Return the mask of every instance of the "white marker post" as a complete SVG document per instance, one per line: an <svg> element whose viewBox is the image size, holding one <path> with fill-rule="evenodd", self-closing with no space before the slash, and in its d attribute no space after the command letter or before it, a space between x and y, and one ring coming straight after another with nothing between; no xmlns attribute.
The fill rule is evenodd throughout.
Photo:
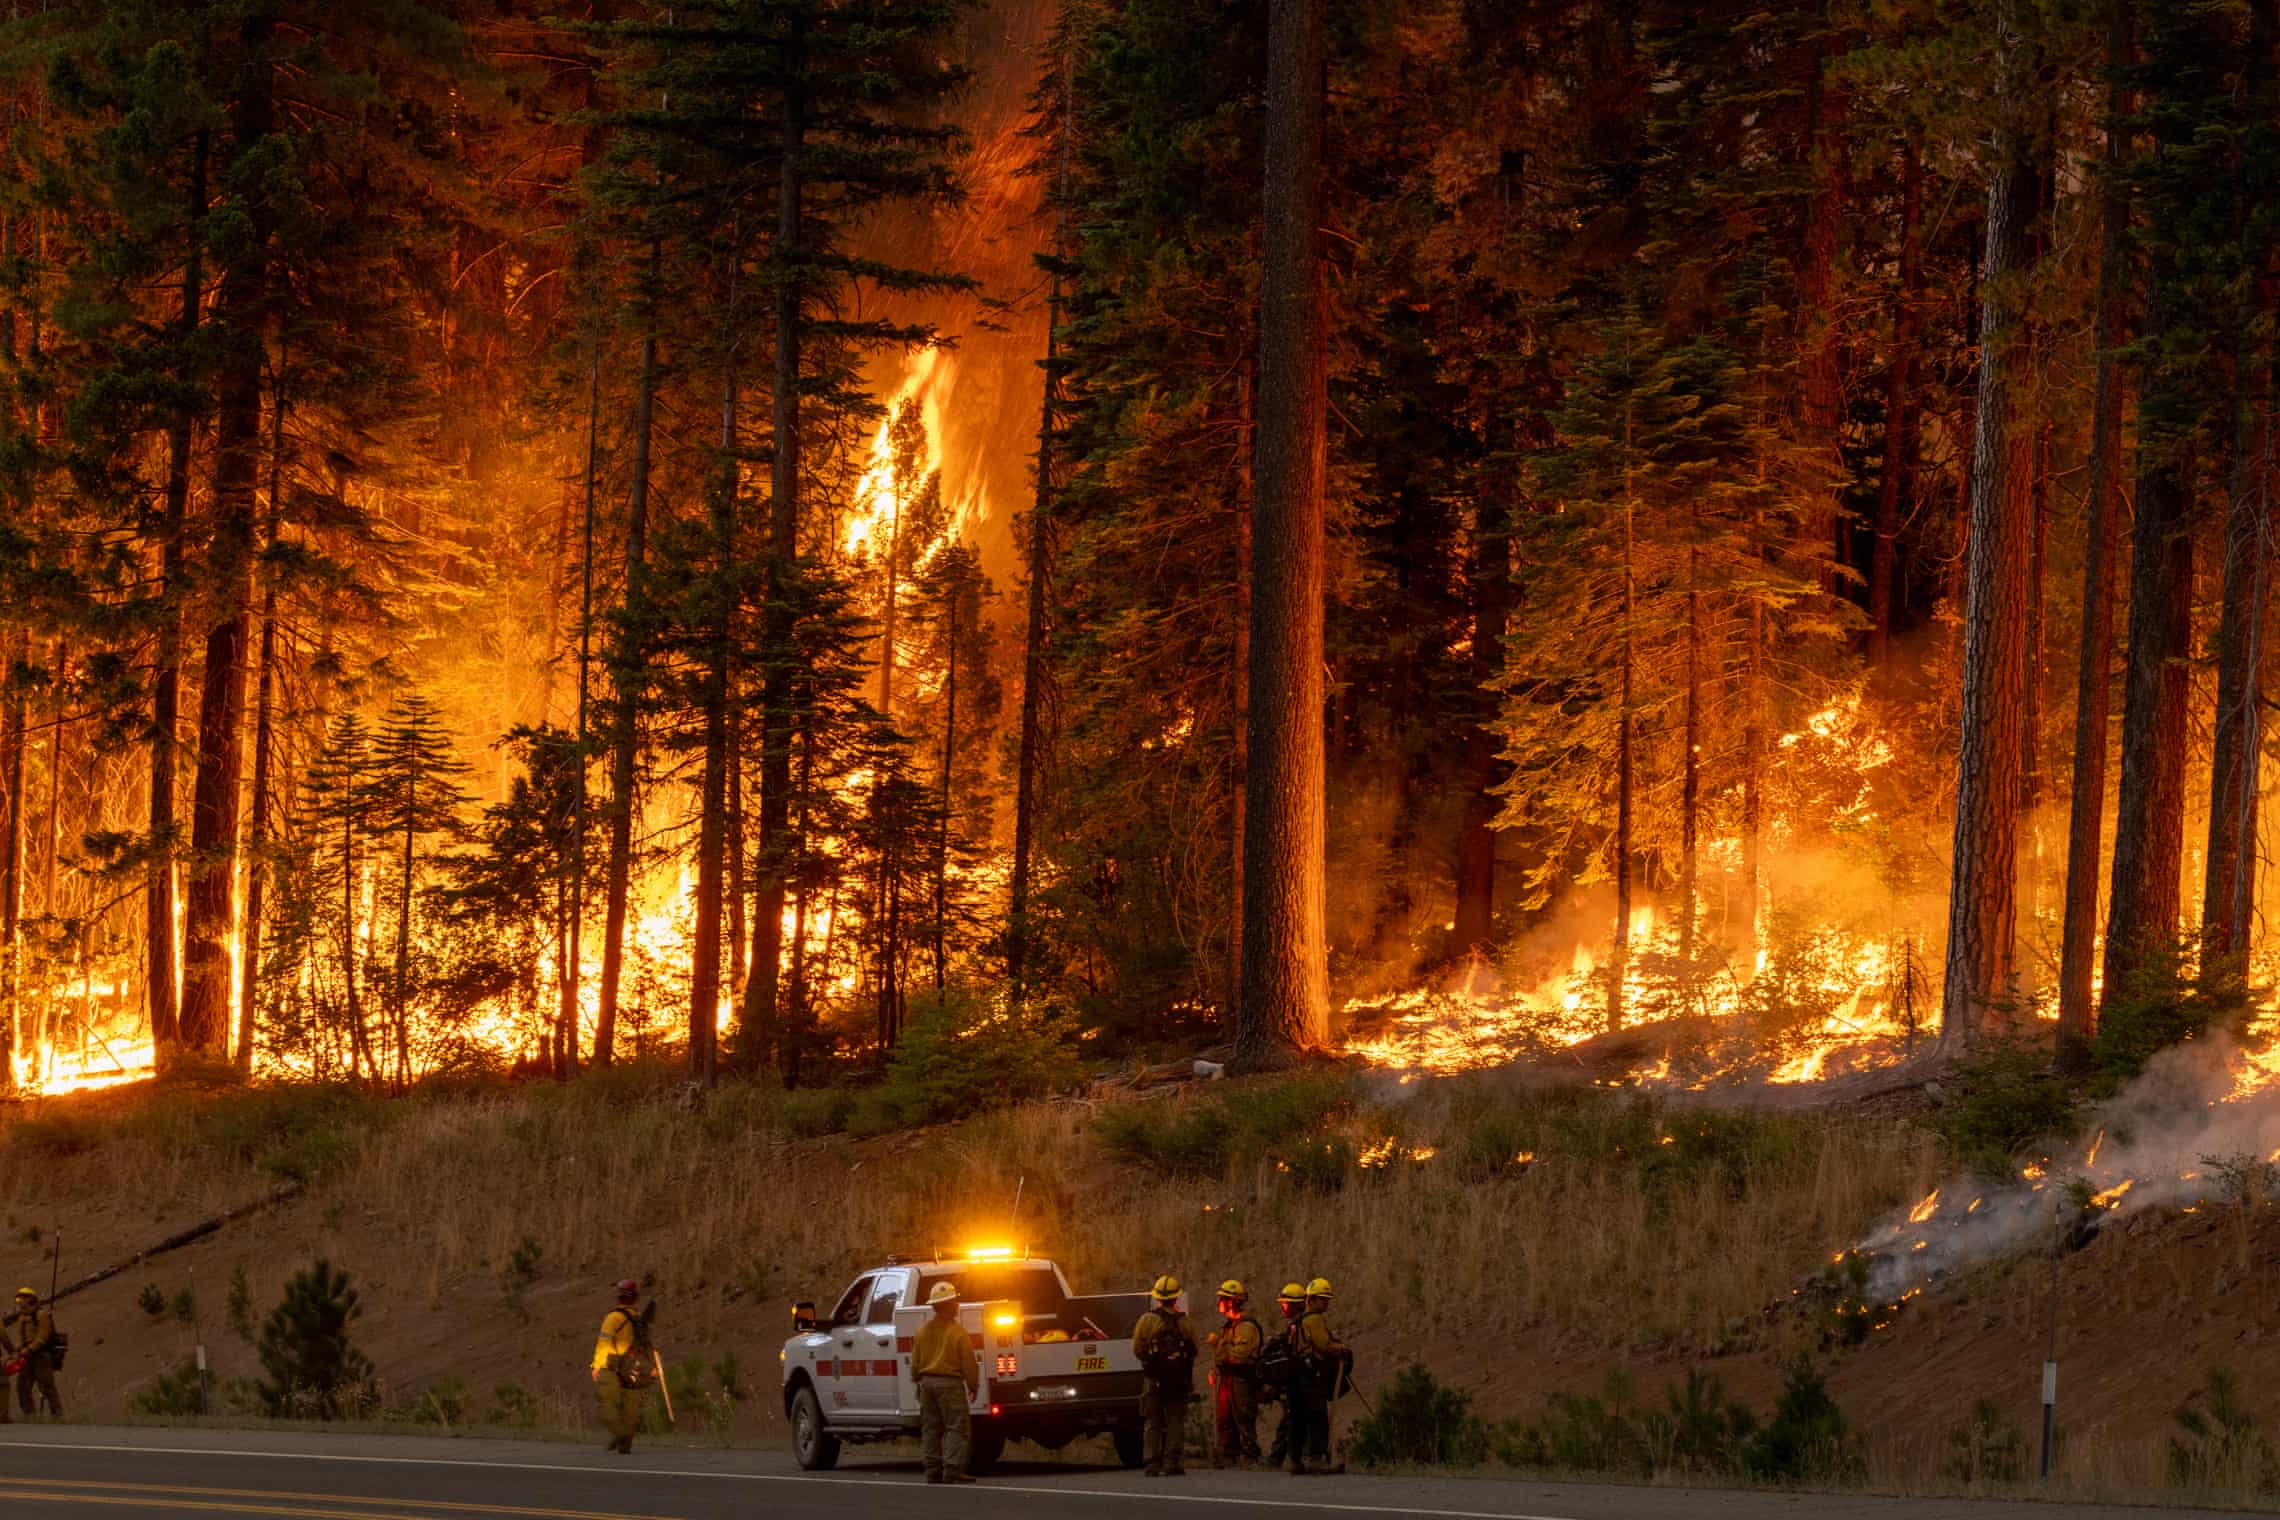
<svg viewBox="0 0 2280 1520"><path fill-rule="evenodd" d="M2058 1366L2056 1357L2060 1300L2061 1247L2063 1243L2062 1202L2054 1197L2054 1231L2051 1252L2051 1289L2047 1345L2042 1374L2042 1434L2039 1478L2046 1483L2050 1477L2053 1457Z"/></svg>

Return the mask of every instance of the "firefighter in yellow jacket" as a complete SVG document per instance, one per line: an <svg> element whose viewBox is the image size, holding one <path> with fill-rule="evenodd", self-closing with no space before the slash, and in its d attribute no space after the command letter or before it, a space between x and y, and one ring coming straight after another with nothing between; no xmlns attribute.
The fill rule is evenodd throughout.
<svg viewBox="0 0 2280 1520"><path fill-rule="evenodd" d="M41 1305L36 1291L27 1286L17 1291L11 1324L16 1346L14 1357L22 1362L16 1378L16 1391L22 1413L28 1420L37 1412L35 1395L44 1402L50 1418L60 1419L63 1413L56 1381L56 1352L58 1337L52 1310Z"/></svg>
<svg viewBox="0 0 2280 1520"><path fill-rule="evenodd" d="M1290 1453L1292 1473L1326 1473L1330 1471L1331 1406L1349 1376L1353 1354L1330 1327L1328 1316L1333 1284L1319 1276L1306 1285L1305 1313L1297 1325L1297 1340L1303 1363L1293 1390L1294 1401L1304 1400L1304 1449L1295 1444Z"/></svg>
<svg viewBox="0 0 2280 1520"><path fill-rule="evenodd" d="M635 1306L640 1288L636 1280L628 1279L617 1283L615 1305L604 1315L590 1365L603 1420L611 1436L605 1450L629 1455L641 1422L645 1392L653 1370L642 1362L649 1356L645 1323Z"/></svg>
<svg viewBox="0 0 2280 1520"><path fill-rule="evenodd" d="M933 1313L914 1338L912 1370L920 1404L923 1464L927 1483L967 1484L974 1481L967 1471L971 1440L971 1400L979 1385L979 1368L971 1336L959 1320L959 1291L954 1283L939 1282L931 1290L926 1300Z"/></svg>
<svg viewBox="0 0 2280 1520"><path fill-rule="evenodd" d="M1183 1289L1176 1278L1168 1274L1158 1278L1152 1288L1153 1305L1136 1322L1132 1345L1144 1377L1141 1405L1144 1422L1144 1471L1147 1476L1184 1476L1184 1441L1186 1420L1193 1393L1193 1369L1198 1349L1194 1335L1176 1304Z"/></svg>
<svg viewBox="0 0 2280 1520"><path fill-rule="evenodd" d="M1258 1397L1258 1360L1265 1338L1259 1323L1247 1314L1247 1290L1241 1280L1229 1279L1220 1286L1216 1305L1224 1323L1210 1337L1213 1361L1211 1373L1219 1460L1223 1466L1247 1466L1257 1462L1261 1455L1257 1432Z"/></svg>

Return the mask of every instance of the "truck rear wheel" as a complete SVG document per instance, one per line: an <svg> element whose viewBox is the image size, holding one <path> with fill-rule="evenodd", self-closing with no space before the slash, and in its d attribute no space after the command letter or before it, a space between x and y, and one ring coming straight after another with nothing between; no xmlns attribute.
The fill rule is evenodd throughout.
<svg viewBox="0 0 2280 1520"><path fill-rule="evenodd" d="M791 1413L792 1434L795 1457L801 1469L811 1471L829 1471L835 1467L841 1451L841 1442L826 1429L819 1400L811 1386L802 1386L794 1397Z"/></svg>
<svg viewBox="0 0 2280 1520"><path fill-rule="evenodd" d="M1116 1455L1122 1467L1129 1469L1136 1469L1143 1465L1144 1457L1144 1432L1140 1427L1120 1426L1113 1430L1111 1438Z"/></svg>
<svg viewBox="0 0 2280 1520"><path fill-rule="evenodd" d="M967 1466L968 1473L977 1476L986 1476L994 1469L1002 1458L1006 1444L1006 1437L1002 1434L975 1434L970 1441Z"/></svg>

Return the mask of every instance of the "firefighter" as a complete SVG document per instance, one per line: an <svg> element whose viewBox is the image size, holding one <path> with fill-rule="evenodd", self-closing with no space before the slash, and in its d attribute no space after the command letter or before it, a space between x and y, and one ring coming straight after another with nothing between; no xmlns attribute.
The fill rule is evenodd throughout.
<svg viewBox="0 0 2280 1520"><path fill-rule="evenodd" d="M627 1278L616 1285L614 1306L604 1315L592 1357L591 1370L603 1420L610 1435L605 1451L629 1455L642 1418L644 1395L651 1373L646 1319L636 1310L639 1282Z"/></svg>
<svg viewBox="0 0 2280 1520"><path fill-rule="evenodd" d="M1247 1314L1247 1291L1241 1280L1229 1279L1220 1286L1217 1303L1224 1324L1210 1336L1213 1358L1212 1374L1218 1453L1222 1465L1247 1467L1258 1462L1261 1453L1256 1430L1259 1397L1258 1360L1265 1340L1260 1325Z"/></svg>
<svg viewBox="0 0 2280 1520"><path fill-rule="evenodd" d="M968 1484L975 1480L966 1472L971 1441L971 1400L979 1385L979 1370L972 1339L958 1320L959 1290L952 1282L939 1282L926 1299L933 1313L915 1336L912 1369L918 1392L922 1430L922 1458L927 1483Z"/></svg>
<svg viewBox="0 0 2280 1520"><path fill-rule="evenodd" d="M1158 1278L1151 1289L1153 1304L1136 1322L1132 1345L1144 1377L1141 1403L1144 1420L1144 1469L1146 1476L1184 1477L1184 1438L1198 1344L1176 1304L1182 1290L1178 1279L1168 1274Z"/></svg>
<svg viewBox="0 0 2280 1520"><path fill-rule="evenodd" d="M1305 1433L1308 1439L1303 1451L1294 1445L1291 1455L1294 1472L1327 1473L1333 1470L1330 1462L1331 1404L1348 1383L1353 1354L1331 1329L1327 1318L1333 1287L1327 1278L1318 1277L1307 1283L1304 1313L1298 1325L1300 1369L1293 1386L1306 1401Z"/></svg>
<svg viewBox="0 0 2280 1520"><path fill-rule="evenodd" d="M15 1359L21 1362L15 1390L22 1413L28 1419L36 1415L35 1393L44 1402L50 1418L60 1419L63 1412L55 1376L58 1336L51 1308L41 1306L36 1290L26 1286L17 1290L13 1320L16 1344Z"/></svg>
<svg viewBox="0 0 2280 1520"><path fill-rule="evenodd" d="M1299 1355L1301 1322L1305 1312L1305 1284L1293 1281L1285 1285L1277 1296L1283 1322L1271 1346L1262 1351L1262 1373L1275 1368L1282 1374L1269 1380L1270 1396L1282 1401L1283 1409L1266 1463L1271 1468L1282 1468L1296 1450L1302 1458L1306 1448L1304 1408L1293 1387L1304 1365Z"/></svg>

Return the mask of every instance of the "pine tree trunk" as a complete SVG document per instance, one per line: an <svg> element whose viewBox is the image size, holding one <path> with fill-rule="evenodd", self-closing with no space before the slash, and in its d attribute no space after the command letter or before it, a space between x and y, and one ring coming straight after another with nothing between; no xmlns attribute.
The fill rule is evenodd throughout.
<svg viewBox="0 0 2280 1520"><path fill-rule="evenodd" d="M1634 810L1634 645L1632 627L1634 612L1634 584L1631 504L1627 496L1624 507L1620 648L1620 703L1617 740L1617 820L1614 845L1616 912L1611 959L1608 970L1607 1027L1611 1032L1622 1028L1624 1017L1624 991L1629 971Z"/></svg>
<svg viewBox="0 0 2280 1520"><path fill-rule="evenodd" d="M893 686L895 674L900 563L902 552L900 537L903 482L891 477L893 500L885 558L885 584L881 623L881 649L877 703L881 716L891 721L893 714Z"/></svg>
<svg viewBox="0 0 2280 1520"><path fill-rule="evenodd" d="M1051 511L1055 486L1054 455L1059 394L1058 343L1062 298L1060 260L1066 247L1067 201L1072 146L1073 84L1068 56L1059 61L1062 88L1058 175L1055 190L1055 218L1046 312L1047 325L1033 500L1026 541L1026 604L1017 762L1014 839L1007 930L1007 967L1010 1005L1018 1011L1026 997L1032 936L1030 912L1039 771L1043 763L1043 729L1049 640Z"/></svg>
<svg viewBox="0 0 2280 1520"><path fill-rule="evenodd" d="M2218 680L2212 756L2201 930L2203 976L2214 976L2236 967L2249 948L2247 907L2253 902L2253 879L2258 865L2253 827L2260 773L2257 739L2265 697L2259 665L2266 608L2266 462L2271 372L2270 355L2244 340L2236 365L2236 438L2227 509L2220 620L2216 642ZM2269 332L2271 287L2267 280L2260 294L2263 320L2251 330Z"/></svg>
<svg viewBox="0 0 2280 1520"><path fill-rule="evenodd" d="M711 519L714 582L702 687L703 759L688 1039L690 1080L709 1088L716 1078L721 983L723 896L729 796L729 746L730 654L735 600L728 587L734 573L740 473L736 455L737 378L733 337L724 361L719 446ZM731 325L735 319L735 273L733 262L728 281L728 309Z"/></svg>
<svg viewBox="0 0 2280 1520"><path fill-rule="evenodd" d="M1924 172L1920 145L1912 136L1902 149L1901 172L1902 201L1898 256L1899 301L1894 320L1893 348L1887 368L1882 462L1868 588L1867 662L1881 681L1889 665L1897 539L1906 492L1912 485L1912 440L1916 426L1915 370L1923 323L1923 284L1921 234Z"/></svg>
<svg viewBox="0 0 2280 1520"><path fill-rule="evenodd" d="M753 926L753 948L739 1018L739 1063L749 1066L782 1065L788 1083L797 1080L794 1047L804 1039L805 1013L799 1029L784 1030L777 1015L790 840L792 673L786 652L795 628L795 612L788 602L797 572L800 468L802 286L796 273L802 253L802 156L805 148L804 47L797 21L784 49L782 127L775 257L785 266L775 282L775 343L771 426L772 463L767 603L763 612L763 643L771 664L764 680L757 880Z"/></svg>
<svg viewBox="0 0 2280 1520"><path fill-rule="evenodd" d="M369 1037L361 1004L357 958L357 905L355 793L362 784L352 765L344 772L341 839L342 909L342 965L344 994L351 1034L351 1080L359 1079L367 1067L378 1077L377 1063L372 1059Z"/></svg>
<svg viewBox="0 0 2280 1520"><path fill-rule="evenodd" d="M1007 978L1012 1005L1018 1009L1027 995L1032 944L1031 903L1039 770L1043 762L1043 728L1048 646L1050 511L1052 502L1056 339L1060 290L1057 270L1049 297L1045 392L1036 459L1036 481L1025 545L1027 586L1023 644L1023 671L1019 718L1014 831L1007 929Z"/></svg>
<svg viewBox="0 0 2280 1520"><path fill-rule="evenodd" d="M613 1063L617 1005L622 977L631 880L632 830L635 816L640 704L645 685L643 640L635 625L646 597L645 566L658 360L657 313L662 260L661 246L654 238L650 245L643 336L636 394L624 556L624 602L610 662L615 708L611 715L611 797L608 816L608 854L605 866L605 919L594 1062L605 1067Z"/></svg>
<svg viewBox="0 0 2280 1520"><path fill-rule="evenodd" d="M252 1076L262 970L261 949L267 887L274 738L274 695L276 679L277 597L276 570L272 567L265 574L261 601L256 686L252 791L249 801L248 864L240 954L242 963L236 1065L241 1078ZM264 530L264 555L276 548L281 530L282 448L285 410L282 380L273 395L268 498Z"/></svg>
<svg viewBox="0 0 2280 1520"><path fill-rule="evenodd" d="M409 951L416 856L417 773L407 773L404 826L400 849L400 877L392 1005L397 1064L396 1085L399 1092L408 1088L410 1079L409 1026Z"/></svg>
<svg viewBox="0 0 2280 1520"><path fill-rule="evenodd" d="M590 354L588 426L582 496L581 596L579 629L575 767L571 818L569 940L561 999L557 1012L563 1056L555 1075L566 1081L577 1066L582 1001L583 943L587 879L588 790L593 609L593 577L599 408L599 341Z"/></svg>
<svg viewBox="0 0 2280 1520"><path fill-rule="evenodd" d="M2082 599L2083 616L2075 717L2057 1039L2058 1062L2071 1070L2085 1066L2094 1029L2093 977L2095 968L2114 641L2114 581L2121 547L2122 409L2123 368L2119 351L2128 338L2129 273L2124 245L2129 219L2129 194L2126 182L2128 92L2121 75L2131 55L2132 0L2107 0L2108 28L2106 63L2109 78L2105 151L2100 186L2100 239L2095 362Z"/></svg>
<svg viewBox="0 0 2280 1520"><path fill-rule="evenodd" d="M1691 972L1696 957L1699 914L1699 845L1701 802L1701 769L1700 765L1702 634L1698 544L1690 544L1688 551L1685 678L1682 745L1681 842L1679 897L1679 960ZM1689 515L1699 533L1699 507L1690 503Z"/></svg>
<svg viewBox="0 0 2280 1520"><path fill-rule="evenodd" d="M1476 500L1470 560L1472 643L1469 674L1476 714L1465 735L1462 765L1463 798L1459 817L1452 946L1461 955L1484 960L1494 946L1496 820L1501 806L1495 790L1506 774L1497 738L1488 721L1498 702L1491 684L1502 674L1503 650L1512 601L1509 516L1502 498L1484 489Z"/></svg>
<svg viewBox="0 0 2280 1520"><path fill-rule="evenodd" d="M948 659L945 680L945 711L938 826L933 876L933 897L932 950L935 988L939 992L946 988L946 939L947 875L951 836L952 788L956 730L958 649L957 604L960 588L954 584L949 590L948 625Z"/></svg>
<svg viewBox="0 0 2280 1520"><path fill-rule="evenodd" d="M1324 66L1324 0L1269 0L1259 431L1256 448L1241 990L1236 1022L1236 1064L1247 1071L1281 1066L1327 1039L1328 1006L1324 915L1323 564L1327 311L1320 251Z"/></svg>
<svg viewBox="0 0 2280 1520"><path fill-rule="evenodd" d="M14 646L0 663L0 680L7 683L4 718L0 718L0 788L5 790L5 817L0 826L0 1021L12 1034L20 1022L21 942L27 814L26 799L27 699L20 680L30 655L30 630L25 626L10 640ZM12 1080L13 1067L0 1070L0 1080Z"/></svg>
<svg viewBox="0 0 2280 1520"><path fill-rule="evenodd" d="M182 600L186 590L187 530L193 419L186 407L173 415L167 431L167 470L163 495L161 599L154 663L148 806L150 849L146 895L147 1004L155 1052L162 1065L174 1058L180 1043L180 995L177 950L177 798ZM175 342L185 349L199 330L203 279L202 258L209 132L201 130L193 138L187 222L189 236Z"/></svg>
<svg viewBox="0 0 2280 1520"><path fill-rule="evenodd" d="M1741 843L1743 908L1741 943L1752 979L1763 953L1760 914L1764 893L1762 852L1766 758L1764 682L1765 606L1761 597L1749 597L1744 620ZM1762 525L1759 514L1753 513L1753 544L1762 544Z"/></svg>
<svg viewBox="0 0 2280 1520"><path fill-rule="evenodd" d="M226 1058L233 1026L230 943L235 926L252 569L261 450L263 339L268 323L270 209L258 194L238 209L246 230L223 277L216 313L229 340L217 370L211 531L206 578L219 592L217 615L205 639L197 765L192 801L192 860L185 916L181 1045L205 1058ZM256 11L238 26L244 57L230 112L233 166L257 160L273 127L272 17Z"/></svg>
<svg viewBox="0 0 2280 1520"><path fill-rule="evenodd" d="M2175 449L2141 449L2132 532L2132 563L2118 797L2102 995L2107 1001L2123 994L2138 967L2175 937L2181 904L2184 734L2189 694L2193 581L2192 464ZM2156 271L2146 315L2147 339L2158 342L2167 328L2161 292L2169 278Z"/></svg>
<svg viewBox="0 0 2280 1520"><path fill-rule="evenodd" d="M1834 294L1839 231L1846 198L1845 101L1827 76L1836 52L1831 42L1828 59L1817 59L1808 89L1806 158L1813 168L1814 188L1806 203L1797 295L1803 330L1802 418L1805 448L1815 461L1813 477L1805 483L1815 502L1806 519L1821 591L1833 597L1838 591L1844 532L1839 485L1843 475L1839 309Z"/></svg>
<svg viewBox="0 0 2280 1520"><path fill-rule="evenodd" d="M2037 175L2017 122L1999 123L1988 203L1982 280L1981 353L1973 453L1956 814L1948 944L1943 991L1942 1048L1960 1050L1980 1034L1992 1010L2009 993L2015 966L2018 806L2025 698L2029 493L2023 488L2032 453L2016 395L2025 348L2019 288L2030 263ZM2007 0L1998 25L2004 79L2025 80L2016 0Z"/></svg>

